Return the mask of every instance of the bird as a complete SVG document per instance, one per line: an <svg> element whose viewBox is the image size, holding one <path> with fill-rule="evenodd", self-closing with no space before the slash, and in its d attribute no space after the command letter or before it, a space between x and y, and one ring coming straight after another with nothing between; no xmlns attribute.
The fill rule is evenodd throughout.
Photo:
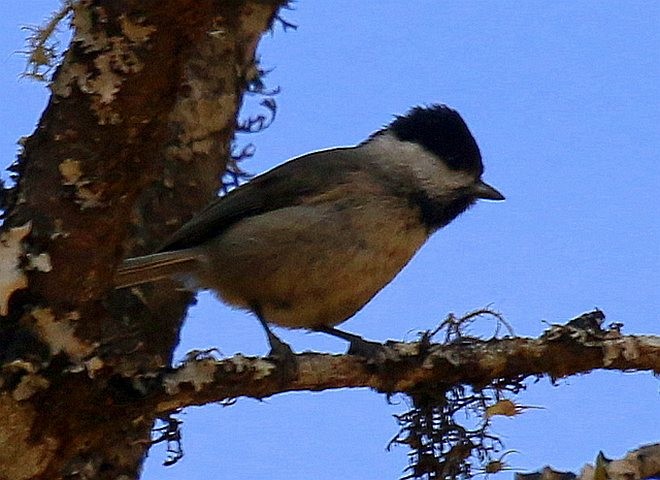
<svg viewBox="0 0 660 480"><path fill-rule="evenodd" d="M318 150L292 159L252 179L213 201L182 226L153 253L124 260L116 271L115 288L131 287L168 278L178 280L189 288L213 290L225 304L253 312L266 332L273 356L289 357L292 349L272 332L270 325L324 332L350 342L349 353L366 356L373 355L376 343L335 327L354 315L397 275L434 232L447 225L481 199L497 201L505 199L499 191L482 180L484 168L479 147L463 118L456 110L443 103L412 107L357 145Z"/></svg>

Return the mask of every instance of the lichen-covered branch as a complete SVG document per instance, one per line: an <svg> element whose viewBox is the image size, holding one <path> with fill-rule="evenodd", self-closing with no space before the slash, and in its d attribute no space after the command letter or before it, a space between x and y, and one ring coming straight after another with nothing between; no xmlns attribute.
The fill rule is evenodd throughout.
<svg viewBox="0 0 660 480"><path fill-rule="evenodd" d="M367 387L385 393L402 392L412 393L439 385L467 384L480 387L499 379L521 379L531 376L548 376L554 379L598 369L660 372L660 336L622 336L613 330L608 338L595 339L568 326L557 326L537 339L519 338L496 339L488 341L473 340L447 345L429 344L424 341L412 343L388 343L391 353L388 359L374 363L356 356L307 353L296 355L297 374L289 377L277 363L267 358L247 358L240 355L221 360L206 358L189 359L173 371L162 375L150 398L158 412L167 412L183 407L221 401L242 396L262 398L289 391L315 391L338 388Z"/></svg>
<svg viewBox="0 0 660 480"><path fill-rule="evenodd" d="M539 472L515 475L515 480L598 480L602 479L615 480L642 480L660 477L660 443L643 446L631 451L623 459L608 459L600 452L594 464L585 465L579 475L571 472L558 472L547 466Z"/></svg>
<svg viewBox="0 0 660 480"><path fill-rule="evenodd" d="M241 396L262 398L284 392L367 387L386 394L405 393L413 404L409 411L396 416L401 430L389 443L407 445L411 450L405 478L457 478L473 476L476 472L495 473L507 468L501 440L490 431L490 418L497 415L513 416L530 407L518 404L509 397L524 388L524 380L529 377L549 376L554 379L598 369L660 372L660 336L622 336L616 323L608 330L600 329L605 315L598 310L584 314L563 325L554 325L536 339L514 337L484 340L463 336L461 325L489 312L503 322L500 315L480 309L460 319L450 315L437 331L424 333L419 341L410 343L388 342L385 353L374 360L350 355L332 355L305 353L295 356L295 367L267 358L247 358L240 355L221 360L213 358L208 352L196 352L173 371L147 375L133 385L161 416L169 417L183 407L214 402L227 402ZM480 417L479 427L466 428L463 423L466 415ZM444 343L432 343L432 338L442 331L446 335Z"/></svg>

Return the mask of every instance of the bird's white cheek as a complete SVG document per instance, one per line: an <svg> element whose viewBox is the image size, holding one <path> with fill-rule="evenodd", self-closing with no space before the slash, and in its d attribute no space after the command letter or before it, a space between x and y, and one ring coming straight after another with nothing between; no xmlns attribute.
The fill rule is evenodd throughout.
<svg viewBox="0 0 660 480"><path fill-rule="evenodd" d="M401 142L391 135L385 134L375 138L363 147L365 151L373 155L377 162L387 168L400 172L415 184L410 187L418 187L432 194L439 192L449 192L462 189L473 184L476 178L467 173L453 170L447 167L442 160L419 145L411 142Z"/></svg>

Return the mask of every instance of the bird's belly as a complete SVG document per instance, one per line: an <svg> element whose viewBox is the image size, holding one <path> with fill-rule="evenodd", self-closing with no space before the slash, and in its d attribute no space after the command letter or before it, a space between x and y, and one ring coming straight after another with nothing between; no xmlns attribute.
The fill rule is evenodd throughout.
<svg viewBox="0 0 660 480"><path fill-rule="evenodd" d="M296 206L243 220L222 235L212 251L221 252L210 257L207 267L208 275L202 274L200 280L203 286L214 289L225 302L236 306L251 309L258 308L268 322L292 328L336 325L349 318L363 306L402 269L427 238L426 231L406 205L387 204L380 201L343 209L332 205Z"/></svg>

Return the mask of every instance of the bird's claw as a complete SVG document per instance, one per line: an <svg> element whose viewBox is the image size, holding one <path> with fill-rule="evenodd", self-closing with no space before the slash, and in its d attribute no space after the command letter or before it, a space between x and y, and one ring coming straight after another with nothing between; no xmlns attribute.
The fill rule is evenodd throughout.
<svg viewBox="0 0 660 480"><path fill-rule="evenodd" d="M356 355L365 358L370 363L381 363L393 357L392 353L393 353L392 349L381 343L365 340L361 338L352 338L347 353L351 355Z"/></svg>

